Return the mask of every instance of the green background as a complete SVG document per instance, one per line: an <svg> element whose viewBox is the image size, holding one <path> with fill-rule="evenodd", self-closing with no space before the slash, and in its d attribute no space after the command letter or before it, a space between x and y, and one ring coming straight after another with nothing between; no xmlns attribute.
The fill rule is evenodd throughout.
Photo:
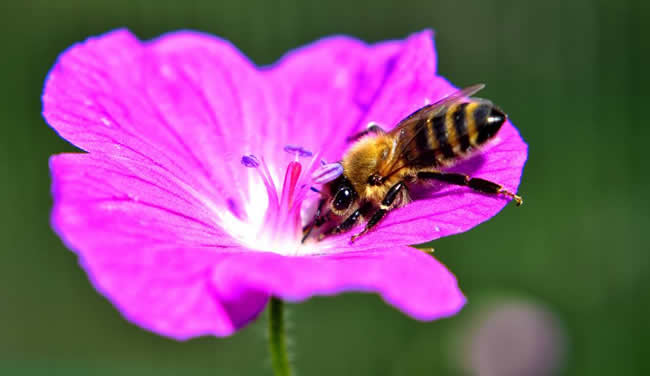
<svg viewBox="0 0 650 376"><path fill-rule="evenodd" d="M650 50L648 1L491 1L381 0L366 3L347 1L198 1L170 2L120 1L100 2L62 0L50 1L1 2L0 9L0 118L2 133L0 140L0 375L270 375L265 335L265 316L228 339L203 338L181 343L159 337L127 323L107 301L94 292L72 253L66 250L47 224L51 204L47 158L51 154L74 150L47 126L40 115L43 80L59 53L76 41L125 25L144 40L178 28L203 30L229 39L258 64L270 64L288 50L329 34L349 34L370 41L400 38L423 28L435 28L440 73L460 87L483 81L489 85L482 94L506 109L531 149L520 190L527 202L519 209L510 204L499 216L469 232L434 242L436 254L456 275L470 302L457 317L430 323L417 322L391 308L374 295L351 294L315 299L290 307L294 359L300 375L471 375L457 364L463 350L457 344L474 321L480 320L485 302L522 299L551 312L564 338L565 355L558 375L650 375L650 259L647 233L650 224L648 150L650 135L647 67Z"/></svg>

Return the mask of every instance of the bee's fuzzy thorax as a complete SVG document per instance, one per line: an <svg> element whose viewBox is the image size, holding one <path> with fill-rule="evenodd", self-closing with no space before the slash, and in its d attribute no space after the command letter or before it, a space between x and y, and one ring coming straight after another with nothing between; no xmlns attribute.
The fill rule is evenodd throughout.
<svg viewBox="0 0 650 376"><path fill-rule="evenodd" d="M377 173L381 166L383 161L387 160L390 156L392 147L392 138L387 135L380 135L378 136L368 136L361 139L352 146L343 157L342 163L345 174L352 184L357 192L361 194L365 191L368 184L368 177Z"/></svg>

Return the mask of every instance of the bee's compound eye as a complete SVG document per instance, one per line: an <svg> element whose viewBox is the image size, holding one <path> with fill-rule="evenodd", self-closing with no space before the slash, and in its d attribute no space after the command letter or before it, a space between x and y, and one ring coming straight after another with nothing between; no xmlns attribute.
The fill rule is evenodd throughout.
<svg viewBox="0 0 650 376"><path fill-rule="evenodd" d="M333 205L334 209L339 210L345 210L350 207L353 200L353 195L352 190L346 187L344 187L337 191L333 201Z"/></svg>

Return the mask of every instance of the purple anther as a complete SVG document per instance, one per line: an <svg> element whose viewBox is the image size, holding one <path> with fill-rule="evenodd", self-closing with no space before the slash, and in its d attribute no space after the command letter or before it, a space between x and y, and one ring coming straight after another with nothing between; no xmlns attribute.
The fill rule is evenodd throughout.
<svg viewBox="0 0 650 376"><path fill-rule="evenodd" d="M331 181L335 179L340 176L343 172L343 166L339 163L328 163L317 168L312 175L312 179L315 183L319 184L323 184Z"/></svg>
<svg viewBox="0 0 650 376"><path fill-rule="evenodd" d="M250 155L246 155L242 156L241 163L246 167L252 168L256 168L259 166L259 162L257 158L253 155L252 154Z"/></svg>
<svg viewBox="0 0 650 376"><path fill-rule="evenodd" d="M284 151L291 154L296 154L300 157L310 157L314 154L313 153L299 146L296 146L288 145L284 147Z"/></svg>

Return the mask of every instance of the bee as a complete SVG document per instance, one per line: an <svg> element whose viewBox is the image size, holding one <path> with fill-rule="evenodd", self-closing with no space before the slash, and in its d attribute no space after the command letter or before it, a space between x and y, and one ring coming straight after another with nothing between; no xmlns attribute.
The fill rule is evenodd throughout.
<svg viewBox="0 0 650 376"><path fill-rule="evenodd" d="M507 119L507 115L489 101L470 97L483 88L484 84L477 84L455 92L435 103L424 106L402 120L390 131L383 130L379 125L370 123L368 129L348 139L355 142L338 163L339 173L324 184L314 219L303 229L303 243L315 227L319 227L326 223L335 223L330 228L320 233L320 237L345 232L351 229L362 220L367 221L364 229L351 237L351 243L372 229L393 209L410 203L409 187L433 181L468 187L482 193L507 196L515 200L517 206L522 205L521 197L504 189L501 184L459 173L443 172L448 168L472 155L495 136Z"/></svg>

